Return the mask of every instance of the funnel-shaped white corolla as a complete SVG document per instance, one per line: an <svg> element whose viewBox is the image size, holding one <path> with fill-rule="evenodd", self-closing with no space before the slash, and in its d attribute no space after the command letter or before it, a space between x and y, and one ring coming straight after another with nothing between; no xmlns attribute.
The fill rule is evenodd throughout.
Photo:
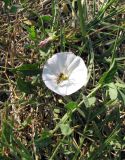
<svg viewBox="0 0 125 160"><path fill-rule="evenodd" d="M81 88L81 87L86 85L87 83L87 68L82 58L78 56L77 56L71 52L62 52L54 55L50 58L47 61L43 68L43 70L42 77L45 84L49 89L60 95L64 96L69 95L75 92Z"/></svg>

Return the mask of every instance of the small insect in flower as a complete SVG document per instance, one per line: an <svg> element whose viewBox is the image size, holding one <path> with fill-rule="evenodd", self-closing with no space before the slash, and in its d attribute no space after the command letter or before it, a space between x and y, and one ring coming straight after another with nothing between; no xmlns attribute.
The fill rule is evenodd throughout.
<svg viewBox="0 0 125 160"><path fill-rule="evenodd" d="M61 83L60 82L68 79L68 76L63 73L60 73L57 78L57 84Z"/></svg>

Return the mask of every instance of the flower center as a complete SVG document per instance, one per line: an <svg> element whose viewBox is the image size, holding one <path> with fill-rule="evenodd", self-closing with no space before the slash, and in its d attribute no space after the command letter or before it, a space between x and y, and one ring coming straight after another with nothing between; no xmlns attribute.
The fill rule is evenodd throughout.
<svg viewBox="0 0 125 160"><path fill-rule="evenodd" d="M69 78L66 74L62 73L60 73L57 78L57 84L58 84L63 81L68 79Z"/></svg>

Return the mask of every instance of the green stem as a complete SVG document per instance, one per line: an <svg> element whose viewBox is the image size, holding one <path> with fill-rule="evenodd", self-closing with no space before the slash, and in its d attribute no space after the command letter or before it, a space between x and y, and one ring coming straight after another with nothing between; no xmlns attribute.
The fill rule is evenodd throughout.
<svg viewBox="0 0 125 160"><path fill-rule="evenodd" d="M80 152L80 150L84 142L85 138L85 134L87 130L90 120L90 118L92 110L90 110L88 116L86 124L83 131L83 137L81 138L80 147L79 145L79 150L77 150L72 160L76 160Z"/></svg>
<svg viewBox="0 0 125 160"><path fill-rule="evenodd" d="M56 126L51 132L51 134L55 134L53 133L58 130L60 126L61 123L65 123L67 121L71 114L71 112L67 112L62 118L58 124ZM65 138L65 135L63 138L57 146L50 159L48 160L53 160L53 159L57 152L59 148L62 143L62 142ZM88 127L90 117L91 113L91 110L90 110L87 121L86 125L83 131L83 135L84 135ZM87 97L88 98L94 94L101 86L102 85L99 85L95 88L94 89ZM78 108L74 108L76 109L72 110L72 113L76 111L77 109L79 112L79 107L84 103L85 99L83 97L83 100L78 104ZM81 150L77 150L77 151L73 159L74 160L76 160L77 157L80 151ZM82 146L85 138L84 136L81 140L80 145L80 149ZM67 98L66 100L68 100Z"/></svg>
<svg viewBox="0 0 125 160"><path fill-rule="evenodd" d="M71 114L71 112L67 112L62 118L58 124L56 126L51 132L51 134L54 134L56 130L57 131L59 128L61 123L65 123L68 119ZM94 89L87 97L88 98L92 96L99 88L100 90L101 85L100 84L95 88ZM73 113L83 104L85 99L84 99L78 104L78 108L73 109L72 112Z"/></svg>
<svg viewBox="0 0 125 160"><path fill-rule="evenodd" d="M61 145L63 140L64 140L66 136L63 137L63 138L59 143L54 151L52 155L49 159L49 160L53 160L53 159L55 156L58 150Z"/></svg>

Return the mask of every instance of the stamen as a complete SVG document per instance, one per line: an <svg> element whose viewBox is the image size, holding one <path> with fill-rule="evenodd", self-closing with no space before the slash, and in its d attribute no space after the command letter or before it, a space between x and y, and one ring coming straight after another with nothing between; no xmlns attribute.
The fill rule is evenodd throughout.
<svg viewBox="0 0 125 160"><path fill-rule="evenodd" d="M66 74L62 73L60 73L57 78L57 84L61 83L63 81L68 79L69 78Z"/></svg>

